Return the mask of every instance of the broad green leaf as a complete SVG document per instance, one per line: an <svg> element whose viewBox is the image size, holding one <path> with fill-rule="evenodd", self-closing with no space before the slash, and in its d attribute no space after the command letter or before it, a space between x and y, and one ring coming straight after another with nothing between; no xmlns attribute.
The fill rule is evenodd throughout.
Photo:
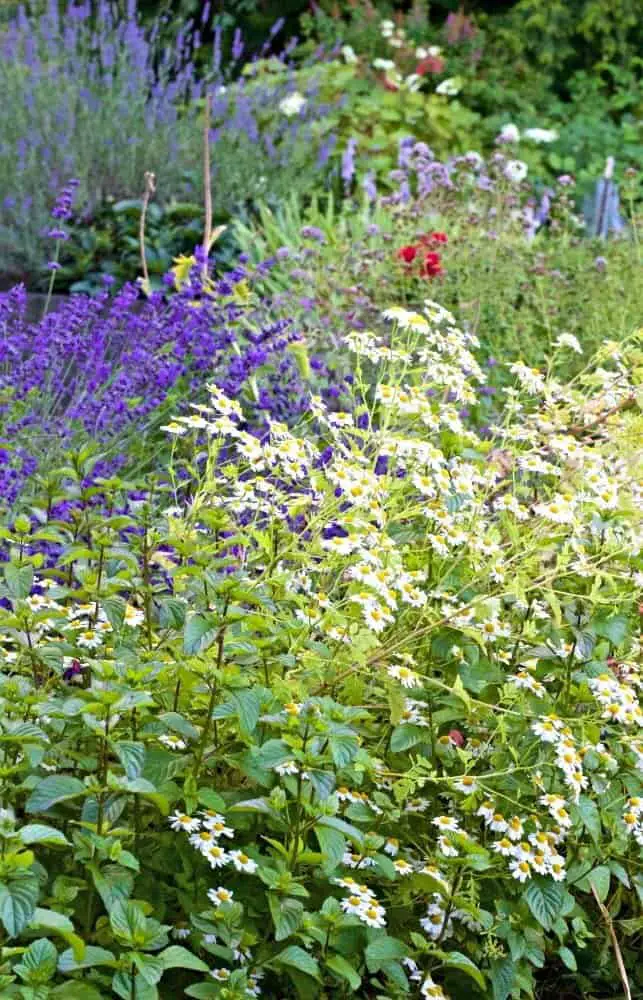
<svg viewBox="0 0 643 1000"><path fill-rule="evenodd" d="M19 832L20 838L24 844L29 845L36 843L65 846L69 844L68 840L62 832L50 826L38 824L30 824L21 828Z"/></svg>
<svg viewBox="0 0 643 1000"><path fill-rule="evenodd" d="M601 865L591 871L587 876L587 880L590 885L590 892L593 885L601 902L604 902L608 895L610 886L611 876L611 871L607 865Z"/></svg>
<svg viewBox="0 0 643 1000"><path fill-rule="evenodd" d="M365 951L365 961L370 972L375 973L384 966L391 962L397 961L407 954L407 948L401 941L385 934L381 934L369 943Z"/></svg>
<svg viewBox="0 0 643 1000"><path fill-rule="evenodd" d="M346 840L342 832L332 829L329 827L316 824L315 829L315 834L322 852L326 857L326 867L331 870L337 867L341 862L346 849Z"/></svg>
<svg viewBox="0 0 643 1000"><path fill-rule="evenodd" d="M23 599L28 597L31 592L34 576L34 568L30 565L20 567L12 563L7 563L4 569L4 575L9 595L15 599Z"/></svg>
<svg viewBox="0 0 643 1000"><path fill-rule="evenodd" d="M118 865L106 865L101 868L94 864L87 864L86 868L93 878L95 887L99 894L107 911L110 912L117 901L125 901L131 894L134 880L130 871Z"/></svg>
<svg viewBox="0 0 643 1000"><path fill-rule="evenodd" d="M147 955L136 953L133 957L134 962L143 980L149 985L154 986L160 981L165 970L163 963L158 956Z"/></svg>
<svg viewBox="0 0 643 1000"><path fill-rule="evenodd" d="M116 959L113 953L104 948L91 945L86 945L82 958L77 958L71 949L64 952L60 955L58 962L59 971L62 973L68 973L83 969L106 965L111 965L115 963Z"/></svg>
<svg viewBox="0 0 643 1000"><path fill-rule="evenodd" d="M85 942L75 933L73 923L67 916L52 910L36 907L29 925L29 930L41 931L45 930L51 934L55 934L61 937L70 947L70 952L78 961L83 957L85 950Z"/></svg>
<svg viewBox="0 0 643 1000"><path fill-rule="evenodd" d="M317 827L326 827L338 831L343 834L360 848L363 844L363 833L355 827L336 816L323 816L317 822Z"/></svg>
<svg viewBox="0 0 643 1000"><path fill-rule="evenodd" d="M194 971L209 972L210 966L192 953L187 948L181 946L173 945L160 952L157 957L162 961L164 969L179 968L189 969Z"/></svg>
<svg viewBox="0 0 643 1000"><path fill-rule="evenodd" d="M291 967L318 981L320 978L319 966L315 958L308 952L296 945L290 945L271 960L271 964L275 964L283 966Z"/></svg>
<svg viewBox="0 0 643 1000"><path fill-rule="evenodd" d="M496 959L491 962L491 977L493 996L493 1000L506 1000L510 993L514 984L515 974L515 969L513 961L509 958L503 959Z"/></svg>
<svg viewBox="0 0 643 1000"><path fill-rule="evenodd" d="M342 955L333 955L325 959L325 964L334 974L348 983L352 990L358 990L361 984L361 978L357 972L349 962Z"/></svg>
<svg viewBox="0 0 643 1000"><path fill-rule="evenodd" d="M246 734L251 734L255 729L261 713L261 708L263 700L263 689L251 689L244 691L235 693L232 697L232 701L235 705L241 731Z"/></svg>
<svg viewBox="0 0 643 1000"><path fill-rule="evenodd" d="M92 985L86 982L76 982L68 981L56 987L48 994L52 998L60 998L60 1000L104 1000L104 995L100 992Z"/></svg>
<svg viewBox="0 0 643 1000"><path fill-rule="evenodd" d="M552 882L551 879L539 878L531 881L523 894L523 898L539 924L546 930L551 930L552 925L561 911L564 899L564 889L556 882Z"/></svg>
<svg viewBox="0 0 643 1000"><path fill-rule="evenodd" d="M287 938L297 930L301 924L304 910L303 905L299 900L286 897L281 897L274 893L268 893L268 900L270 911L275 929L275 941L281 941Z"/></svg>
<svg viewBox="0 0 643 1000"><path fill-rule="evenodd" d="M147 922L143 910L135 903L131 901L117 900L112 907L109 914L111 928L117 938L132 946L137 947L145 942Z"/></svg>
<svg viewBox="0 0 643 1000"><path fill-rule="evenodd" d="M49 982L56 973L58 954L54 945L47 938L41 938L32 942L24 953L20 963L14 967L14 971L26 982L33 986L45 984Z"/></svg>
<svg viewBox="0 0 643 1000"><path fill-rule="evenodd" d="M220 996L220 987L213 983L209 983L201 983L188 987L185 991L185 995L196 1000L211 1000Z"/></svg>
<svg viewBox="0 0 643 1000"><path fill-rule="evenodd" d="M197 612L189 615L186 620L184 631L184 651L190 655L195 655L208 649L216 640L219 630L219 623L216 617L212 615L206 615Z"/></svg>
<svg viewBox="0 0 643 1000"><path fill-rule="evenodd" d="M592 799L585 795L581 795L577 804L576 808L585 827L596 845L598 845L601 835L601 822L599 809Z"/></svg>
<svg viewBox="0 0 643 1000"><path fill-rule="evenodd" d="M16 937L30 922L34 914L39 891L38 881L32 877L14 879L4 883L0 883L0 919L9 937Z"/></svg>
<svg viewBox="0 0 643 1000"><path fill-rule="evenodd" d="M472 978L483 991L486 987L486 981L484 976L478 967L466 956L459 952L449 952L443 960L443 965L449 968L455 968Z"/></svg>
<svg viewBox="0 0 643 1000"><path fill-rule="evenodd" d="M156 986L147 983L139 973L134 977L133 986L130 971L126 972L119 972L112 978L112 990L123 1000L158 1000L159 995Z"/></svg>
<svg viewBox="0 0 643 1000"><path fill-rule="evenodd" d="M562 907L564 899L564 890L559 884L544 878L540 878L532 880L523 894L523 898L527 903L533 915L545 930L550 930Z"/></svg>
<svg viewBox="0 0 643 1000"><path fill-rule="evenodd" d="M87 789L79 779L70 776L60 775L51 775L41 780L33 790L25 806L27 812L45 812L57 803L75 798L85 794Z"/></svg>
<svg viewBox="0 0 643 1000"><path fill-rule="evenodd" d="M144 744L140 742L123 740L112 744L113 748L122 764L128 779L136 779L140 777L144 768L146 749Z"/></svg>
<svg viewBox="0 0 643 1000"><path fill-rule="evenodd" d="M567 947L561 947L559 950L559 955L565 966L573 972L577 972L577 962L574 953Z"/></svg>
<svg viewBox="0 0 643 1000"><path fill-rule="evenodd" d="M399 725L393 731L391 735L390 745L391 751L395 753L402 752L414 746L427 740L427 730L413 725Z"/></svg>

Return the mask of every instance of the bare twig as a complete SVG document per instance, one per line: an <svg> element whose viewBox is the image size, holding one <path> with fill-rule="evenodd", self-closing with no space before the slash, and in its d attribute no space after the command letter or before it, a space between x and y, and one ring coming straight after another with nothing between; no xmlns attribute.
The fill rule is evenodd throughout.
<svg viewBox="0 0 643 1000"><path fill-rule="evenodd" d="M149 202L156 190L156 179L154 173L146 171L144 175L145 181L145 189L143 194L141 215L139 226L139 245L145 292L149 293L150 288L149 283L149 276L146 258L145 243L145 236L146 218Z"/></svg>
<svg viewBox="0 0 643 1000"><path fill-rule="evenodd" d="M623 986L626 1000L632 1000L632 996L628 978L619 944L615 932L611 915L606 907L600 899L596 889L590 878L590 885L593 894L602 916L607 926L616 959L617 965Z"/></svg>
<svg viewBox="0 0 643 1000"><path fill-rule="evenodd" d="M205 281L207 277L208 265L208 259L212 242L212 225L213 219L211 177L210 138L211 104L211 95L206 93L204 112L203 139L203 174L204 192L205 226L203 240L203 253L202 276Z"/></svg>

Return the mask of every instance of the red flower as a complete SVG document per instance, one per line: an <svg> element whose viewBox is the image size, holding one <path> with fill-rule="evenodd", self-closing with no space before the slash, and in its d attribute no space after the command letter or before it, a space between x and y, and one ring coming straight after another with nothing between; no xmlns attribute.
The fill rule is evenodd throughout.
<svg viewBox="0 0 643 1000"><path fill-rule="evenodd" d="M446 233L437 231L424 235L420 238L421 245L428 247L434 247L438 245L444 245L448 243L448 238Z"/></svg>
<svg viewBox="0 0 643 1000"><path fill-rule="evenodd" d="M438 74L442 72L445 64L443 59L435 56L428 56L420 61L416 67L415 71L417 75L422 76L428 73L434 74Z"/></svg>
<svg viewBox="0 0 643 1000"><path fill-rule="evenodd" d="M439 253L432 251L430 251L425 254L421 272L422 275L426 277L434 277L442 273L441 259Z"/></svg>
<svg viewBox="0 0 643 1000"><path fill-rule="evenodd" d="M459 747L463 747L465 742L462 732L456 729L449 730L448 737L452 744Z"/></svg>
<svg viewBox="0 0 643 1000"><path fill-rule="evenodd" d="M414 245L406 245L398 250L397 255L405 264L411 264L417 256L419 251L418 247Z"/></svg>

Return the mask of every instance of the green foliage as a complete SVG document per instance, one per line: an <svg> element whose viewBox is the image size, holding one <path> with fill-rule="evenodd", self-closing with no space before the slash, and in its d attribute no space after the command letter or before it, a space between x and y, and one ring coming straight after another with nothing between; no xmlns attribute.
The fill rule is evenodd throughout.
<svg viewBox="0 0 643 1000"><path fill-rule="evenodd" d="M606 347L574 382L559 382L559 353L543 376L520 364L512 367L513 387L491 441L463 424L458 412L485 380L472 351L476 344L444 309L429 303L424 314L392 309L386 341L368 333L347 336L354 359L353 413L369 413L368 427L314 403L315 418L294 435L277 423L261 441L242 430L239 405L213 389L205 433L180 416L166 483L109 481L109 509L87 497L75 521L34 496L27 517L6 525L0 682L0 920L5 936L1 988L18 998L194 998L407 996L421 983L427 996L534 997L563 970L579 987L607 997L618 976L609 929L598 916L596 897L611 914L630 979L638 987L641 879L636 868L643 813L637 687L637 479L640 473L641 338ZM391 465L379 475L371 471L384 448ZM56 537L45 564L39 545Z"/></svg>

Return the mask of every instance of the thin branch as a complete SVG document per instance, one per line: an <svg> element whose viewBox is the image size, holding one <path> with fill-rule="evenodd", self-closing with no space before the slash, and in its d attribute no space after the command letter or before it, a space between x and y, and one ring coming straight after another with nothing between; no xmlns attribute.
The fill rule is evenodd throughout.
<svg viewBox="0 0 643 1000"><path fill-rule="evenodd" d="M628 978L619 944L615 932L611 915L606 907L600 899L596 889L590 878L590 886L595 899L602 916L607 926L614 951L619 972L623 986L626 1000L632 1000L632 996Z"/></svg>
<svg viewBox="0 0 643 1000"><path fill-rule="evenodd" d="M145 239L146 218L149 203L156 190L156 179L154 173L146 171L144 175L145 181L145 188L142 201L142 207L139 225L139 243L141 263L143 274L144 289L148 295L150 290L148 269L146 260Z"/></svg>

